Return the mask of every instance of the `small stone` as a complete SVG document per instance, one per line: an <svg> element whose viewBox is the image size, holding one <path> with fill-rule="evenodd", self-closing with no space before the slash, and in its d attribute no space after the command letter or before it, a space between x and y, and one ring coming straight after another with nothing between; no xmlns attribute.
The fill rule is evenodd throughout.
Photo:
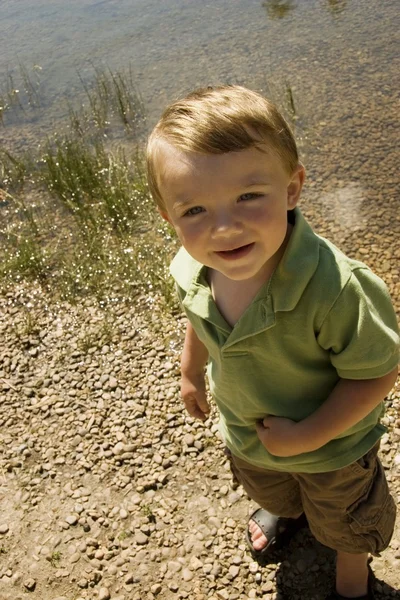
<svg viewBox="0 0 400 600"><path fill-rule="evenodd" d="M303 559L299 559L296 563L297 571L298 569L299 573L305 573L305 572L307 569L307 564L305 560Z"/></svg>
<svg viewBox="0 0 400 600"><path fill-rule="evenodd" d="M34 591L34 590L36 586L36 580L32 578L29 578L25 580L23 584L25 588L29 591Z"/></svg>
<svg viewBox="0 0 400 600"><path fill-rule="evenodd" d="M274 585L272 581L267 581L262 587L262 592L268 593L272 591L274 587Z"/></svg>
<svg viewBox="0 0 400 600"><path fill-rule="evenodd" d="M229 568L229 573L233 579L234 578L238 576L240 569L239 567L235 565L231 565Z"/></svg>
<svg viewBox="0 0 400 600"><path fill-rule="evenodd" d="M249 569L250 573L255 574L258 572L259 568L259 566L257 562L251 562L249 565Z"/></svg>
<svg viewBox="0 0 400 600"><path fill-rule="evenodd" d="M122 454L125 450L125 445L122 441L116 443L112 451L114 454L114 455L118 456Z"/></svg>
<svg viewBox="0 0 400 600"><path fill-rule="evenodd" d="M157 595L162 591L162 587L159 583L152 585L151 590L152 594Z"/></svg>
<svg viewBox="0 0 400 600"><path fill-rule="evenodd" d="M98 600L110 600L111 596L110 592L108 588L102 587L104 588L100 588L98 596Z"/></svg>
<svg viewBox="0 0 400 600"><path fill-rule="evenodd" d="M9 530L9 526L6 524L0 524L0 534L6 534Z"/></svg>
<svg viewBox="0 0 400 600"><path fill-rule="evenodd" d="M168 565L168 571L170 571L172 573L177 573L182 570L182 565L180 562L176 561L169 561L167 567Z"/></svg>
<svg viewBox="0 0 400 600"><path fill-rule="evenodd" d="M182 577L185 582L188 582L192 580L193 578L193 573L190 569L186 568L185 567L182 571Z"/></svg>
<svg viewBox="0 0 400 600"><path fill-rule="evenodd" d="M75 515L68 515L65 519L65 520L70 526L74 526L77 524L78 520L77 516Z"/></svg>
<svg viewBox="0 0 400 600"><path fill-rule="evenodd" d="M195 556L193 556L190 561L190 568L194 570L197 570L203 567L203 563Z"/></svg>
<svg viewBox="0 0 400 600"><path fill-rule="evenodd" d="M77 563L80 559L80 553L78 552L71 554L69 561L70 559L70 563L75 564L73 563Z"/></svg>
<svg viewBox="0 0 400 600"><path fill-rule="evenodd" d="M137 531L135 535L135 540L136 544L140 545L144 545L148 543L148 538L145 534L140 531Z"/></svg>
<svg viewBox="0 0 400 600"><path fill-rule="evenodd" d="M118 386L118 382L116 378L111 376L108 382L108 387L111 389L116 389Z"/></svg>

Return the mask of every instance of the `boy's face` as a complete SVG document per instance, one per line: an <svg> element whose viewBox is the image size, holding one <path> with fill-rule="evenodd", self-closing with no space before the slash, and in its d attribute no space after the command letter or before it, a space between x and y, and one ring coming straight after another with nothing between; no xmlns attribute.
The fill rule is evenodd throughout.
<svg viewBox="0 0 400 600"><path fill-rule="evenodd" d="M254 148L217 155L205 155L183 152L161 139L157 152L157 165L160 191L165 203L165 211L160 211L162 215L174 228L183 246L194 259L236 281L268 278L280 259L288 238L287 211L296 207L304 178L304 168L300 165L292 175L288 174L277 154L268 149L264 152Z"/></svg>

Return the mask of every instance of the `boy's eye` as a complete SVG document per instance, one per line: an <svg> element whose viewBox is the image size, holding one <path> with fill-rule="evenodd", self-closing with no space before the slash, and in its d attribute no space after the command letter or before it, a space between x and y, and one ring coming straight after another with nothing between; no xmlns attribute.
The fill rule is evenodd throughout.
<svg viewBox="0 0 400 600"><path fill-rule="evenodd" d="M242 194L239 199L245 201L254 199L260 197L260 194L251 192L248 193Z"/></svg>
<svg viewBox="0 0 400 600"><path fill-rule="evenodd" d="M191 216L199 214L204 211L203 207L199 206L194 206L196 207L193 207L184 213L184 216Z"/></svg>

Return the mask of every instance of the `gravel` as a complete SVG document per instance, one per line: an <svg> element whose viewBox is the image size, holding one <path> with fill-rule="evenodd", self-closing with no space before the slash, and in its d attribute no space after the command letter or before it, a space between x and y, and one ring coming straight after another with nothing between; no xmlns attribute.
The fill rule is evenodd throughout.
<svg viewBox="0 0 400 600"><path fill-rule="evenodd" d="M179 350L184 322L179 316L165 316L161 304L154 301L150 312L144 298L138 298L134 307L124 306L107 307L107 318L113 325L113 336L105 344L100 331L106 311L87 299L82 305L54 304L33 288L18 287L0 297L2 347L0 351L0 430L1 466L0 583L4 600L27 598L46 600L57 598L117 600L162 599L229 600L253 598L277 598L280 592L289 597L323 599L333 577L333 553L316 543L308 531L301 530L287 552L278 556L275 564L262 568L247 554L243 530L252 508L241 488L233 489L230 473L218 438L215 412L204 425L185 415L179 397ZM395 497L400 500L399 471L400 441L399 388L390 395L384 421L389 430L382 440L382 457ZM382 598L397 588L400 559L400 533L398 529L389 550L380 558L374 559L374 570L386 583L377 588ZM93 341L98 327L99 337L92 347L83 349L79 341L89 330ZM34 356L30 351L32 345L39 351Z"/></svg>

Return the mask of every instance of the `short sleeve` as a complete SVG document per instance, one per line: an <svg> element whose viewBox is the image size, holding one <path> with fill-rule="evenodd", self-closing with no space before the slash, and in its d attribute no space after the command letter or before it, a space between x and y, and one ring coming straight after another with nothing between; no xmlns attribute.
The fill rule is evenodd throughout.
<svg viewBox="0 0 400 600"><path fill-rule="evenodd" d="M388 291L384 282L366 267L353 270L347 282L326 316L320 329L317 338L319 345L330 353L331 363L336 369L340 377L346 379L369 379L381 377L393 370L399 363L399 331L395 312Z"/></svg>

